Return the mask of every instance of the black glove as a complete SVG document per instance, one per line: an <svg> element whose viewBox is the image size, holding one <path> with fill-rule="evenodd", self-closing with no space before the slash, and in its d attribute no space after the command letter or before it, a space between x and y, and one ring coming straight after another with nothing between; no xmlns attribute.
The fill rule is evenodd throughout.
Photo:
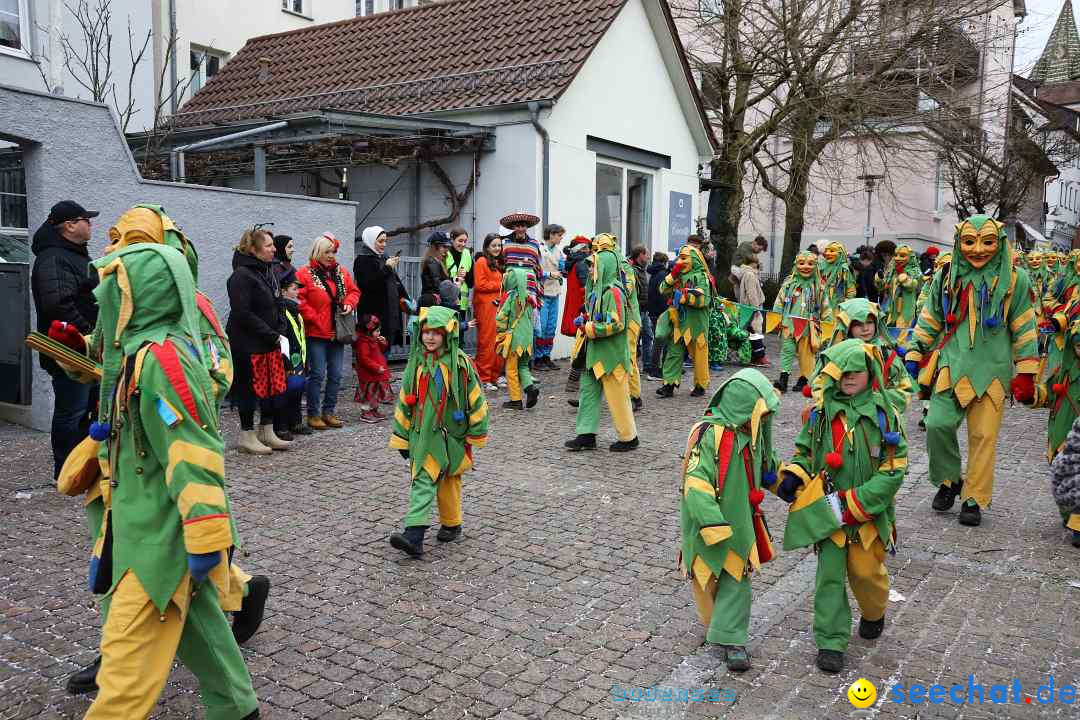
<svg viewBox="0 0 1080 720"><path fill-rule="evenodd" d="M802 480L793 473L785 470L782 474L782 480L776 494L783 500L788 503L794 502L797 489L802 485Z"/></svg>
<svg viewBox="0 0 1080 720"><path fill-rule="evenodd" d="M399 452L402 457L407 460L410 458L410 454L408 449L399 449Z"/></svg>

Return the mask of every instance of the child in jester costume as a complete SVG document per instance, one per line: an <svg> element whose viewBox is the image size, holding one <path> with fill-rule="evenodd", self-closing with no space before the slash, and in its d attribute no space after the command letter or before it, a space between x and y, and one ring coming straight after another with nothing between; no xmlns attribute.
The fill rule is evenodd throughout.
<svg viewBox="0 0 1080 720"><path fill-rule="evenodd" d="M1039 367L1035 313L1027 272L1012 267L1012 255L1003 224L985 215L976 215L955 226L955 251L950 265L935 275L912 337L914 344L905 359L910 373L917 374L923 398L932 393L926 424L930 482L939 488L932 505L937 512L951 509L958 494L964 502L958 520L967 526L981 523L981 508L988 507L992 499L994 458L1006 395L1009 390L1015 399L1029 404L1034 396L1034 380ZM966 418L969 438L966 480L962 480L957 430Z"/></svg>
<svg viewBox="0 0 1080 720"><path fill-rule="evenodd" d="M461 492L462 475L473 466L472 452L487 443L488 415L486 399L473 363L458 345L458 316L454 309L434 306L421 309L411 334L414 339L403 375L389 446L398 450L409 462L412 482L408 512L404 520L404 532L391 534L390 542L392 546L414 557L422 557L424 535L430 523L432 501L437 499L442 527L436 537L441 543L460 539L462 527Z"/></svg>
<svg viewBox="0 0 1080 720"><path fill-rule="evenodd" d="M904 364L904 358L890 338L883 322L882 313L878 305L864 298L856 298L840 303L834 314L835 327L827 345L836 345L848 339L856 339L877 347L883 359L883 372L885 379L883 390L902 419L914 392L913 380ZM820 391L827 377L819 372L827 361L821 356L813 384L815 390Z"/></svg>
<svg viewBox="0 0 1080 720"><path fill-rule="evenodd" d="M823 283L823 294L820 311L820 317L823 322L829 322L838 306L845 301L855 298L857 286L857 282L851 267L846 249L842 243L833 241L825 245L820 263L820 271Z"/></svg>
<svg viewBox="0 0 1080 720"><path fill-rule="evenodd" d="M752 349L749 332L739 327L724 298L716 294L711 300L709 312L709 326L708 343L710 367L722 365L730 360L730 356L734 354L736 362L743 365L750 365L752 358Z"/></svg>
<svg viewBox="0 0 1080 720"><path fill-rule="evenodd" d="M895 498L907 470L907 447L894 401L885 393L884 361L877 346L849 338L822 352L821 388L811 413L797 438L795 456L781 471L781 498L793 498L784 535L784 550L814 546L818 557L815 587L813 633L818 650L817 666L824 671L833 673L841 671L851 632L851 613L844 581L846 577L862 613L858 629L861 638L876 639L883 630L890 583L883 559L895 544Z"/></svg>
<svg viewBox="0 0 1080 720"><path fill-rule="evenodd" d="M503 275L503 290L506 295L496 315L496 347L500 356L505 358L506 377L509 400L503 403L503 407L523 410L522 397L523 389L526 397L524 408L531 408L536 405L540 391L533 381L529 366L529 360L533 351L533 306L530 301L533 296L530 287L530 273L522 267L510 266Z"/></svg>
<svg viewBox="0 0 1080 720"><path fill-rule="evenodd" d="M637 352L642 320L639 301L639 292L647 292L648 288L638 288L634 271L626 257L620 254L620 283L626 290L626 303L627 326L625 334L629 351L630 367L628 374L628 390L633 411L637 412L643 407L639 366L637 360ZM609 234L602 234L593 239L593 246L609 246L613 249L617 247L617 239Z"/></svg>
<svg viewBox="0 0 1080 720"><path fill-rule="evenodd" d="M105 249L108 253L140 243L151 243L173 247L184 255L193 278L197 284L198 256L194 246L159 205L140 204L124 213L108 231L110 245ZM83 495L92 544L98 540L106 510L102 489L103 476L98 460L103 436L101 426L92 428L99 438L87 437L72 456L60 476L58 487L63 494ZM195 297L199 326L212 384L215 417L219 417L221 403L232 382L232 368L228 340L209 299L196 289ZM230 586L242 593L242 600L237 597L227 599L223 604L224 610L233 611L233 635L241 645L254 635L262 621L270 584L266 576L250 576L233 563L229 566L234 578ZM70 693L79 694L97 690L96 677L102 659L99 655L92 663L69 677L67 688ZM54 338L100 361L103 350L103 338L98 330L87 339L66 336L62 329ZM100 611L103 621L108 615L110 599L107 595L100 601Z"/></svg>
<svg viewBox="0 0 1080 720"><path fill-rule="evenodd" d="M581 381L576 422L576 437L564 444L570 451L595 450L599 420L601 391L606 399L618 440L608 448L613 452L625 452L637 448L639 443L628 391L628 378L631 368L629 346L626 340L628 297L620 282L620 261L615 249L614 238L609 235L601 235L594 239L591 279L585 300L584 312L574 321L581 330L580 339L584 344L585 366Z"/></svg>
<svg viewBox="0 0 1080 720"><path fill-rule="evenodd" d="M99 465L106 478L99 483L105 508L91 563L90 586L96 592L108 591L110 601L101 641L102 658L97 680L100 692L87 714L88 719L148 717L164 686L176 654L199 679L207 718L258 718L257 700L236 641L223 612L243 591L229 561L238 542L224 483L223 447L216 413L215 386L201 332L193 278L184 257L172 247L139 242L93 263L102 279L95 293L100 310L95 336L100 342L103 369L101 420L91 432L102 437Z"/></svg>
<svg viewBox="0 0 1080 720"><path fill-rule="evenodd" d="M709 383L708 340L709 309L715 290L715 283L701 250L702 238L691 234L686 245L681 248L673 269L660 283L660 292L669 298L670 307L657 319L656 340L666 344L666 352L662 368L663 384L657 391L658 396L670 398L681 381L684 355L689 352L694 362L694 387L690 396L697 397L704 395Z"/></svg>
<svg viewBox="0 0 1080 720"><path fill-rule="evenodd" d="M772 446L772 419L780 404L778 393L758 370L744 368L723 382L711 400L702 420L693 426L686 445L680 503L682 538L680 565L685 576L689 577L700 617L706 628L706 642L715 646L729 669L740 672L751 668L746 648L751 606L751 574L774 556L771 540L760 505L764 496L762 487L777 486L777 458Z"/></svg>
<svg viewBox="0 0 1080 720"><path fill-rule="evenodd" d="M909 328L916 318L916 308L918 292L918 285L921 274L918 257L910 246L905 244L898 247L894 255L893 264L885 269L884 274L876 277L876 283L881 295L881 306L886 315L887 325L891 327Z"/></svg>
<svg viewBox="0 0 1080 720"><path fill-rule="evenodd" d="M774 386L783 393L787 391L789 378L796 356L799 364L799 376L794 389L798 392L804 387L814 368L816 354L820 346L819 327L817 321L822 305L822 280L815 255L808 251L802 251L797 255L793 269L781 286L774 301L773 311L782 315L781 373Z"/></svg>

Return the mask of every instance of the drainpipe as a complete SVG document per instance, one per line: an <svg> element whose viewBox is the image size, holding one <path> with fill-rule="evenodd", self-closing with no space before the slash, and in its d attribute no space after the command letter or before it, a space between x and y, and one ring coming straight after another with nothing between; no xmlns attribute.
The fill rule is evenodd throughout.
<svg viewBox="0 0 1080 720"><path fill-rule="evenodd" d="M170 150L170 160L171 180L178 182L185 182L184 153L202 149L226 142L283 128L288 126L288 121L279 121L271 124L176 147ZM262 184L265 188L265 177L262 177ZM256 177L256 187L260 180ZM263 169L265 176L265 163Z"/></svg>
<svg viewBox="0 0 1080 720"><path fill-rule="evenodd" d="M539 111L542 106L540 102L532 101L528 103L531 123L543 141L542 162L542 202L541 213L542 223L545 227L548 223L550 183L550 141L548 132L539 121Z"/></svg>
<svg viewBox="0 0 1080 720"><path fill-rule="evenodd" d="M176 10L175 4L176 0L168 0L169 6L169 44L171 57L166 60L170 63L170 79L171 83L170 92L170 114L175 115L178 109L178 99L175 91L178 86L177 53Z"/></svg>

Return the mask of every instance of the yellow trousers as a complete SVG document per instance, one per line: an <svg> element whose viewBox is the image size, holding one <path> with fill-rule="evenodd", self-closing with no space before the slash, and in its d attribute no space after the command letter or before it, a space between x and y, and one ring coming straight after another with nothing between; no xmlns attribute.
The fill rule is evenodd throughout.
<svg viewBox="0 0 1080 720"><path fill-rule="evenodd" d="M522 401L522 389L530 387L534 382L528 367L529 357L511 352L505 360L505 374L507 381L507 388L509 399L513 401Z"/></svg>
<svg viewBox="0 0 1080 720"><path fill-rule="evenodd" d="M153 710L168 678L176 655L198 679L207 720L238 720L253 712L258 706L251 679L228 622L220 606L216 589L208 581L195 586L187 574L163 613L159 613L135 574L129 571L120 581L112 594L108 615L103 628L101 644L102 661L97 677L99 693L84 718L91 720L136 720L148 717Z"/></svg>
<svg viewBox="0 0 1080 720"><path fill-rule="evenodd" d="M883 619L887 608L889 593L889 577L884 562L886 551L880 538L876 538L867 551L856 537L840 549L830 538L818 543L818 558L815 585L813 635L818 648L843 651L847 648L851 631L851 612L845 586L845 577L859 606L863 618L871 622Z"/></svg>
<svg viewBox="0 0 1080 720"><path fill-rule="evenodd" d="M437 502L441 525L453 527L462 525L463 517L461 503L462 475L447 475L437 482Z"/></svg>
<svg viewBox="0 0 1080 720"><path fill-rule="evenodd" d="M708 388L710 379L707 342L699 342L694 338L688 348L684 342L677 341L670 343L667 347L662 370L663 379L665 384L680 385L683 368L683 361L685 353L689 352L693 362L693 377L695 387Z"/></svg>
<svg viewBox="0 0 1080 720"><path fill-rule="evenodd" d="M630 323L627 327L626 334L630 352L631 368L629 374L629 396L638 400L641 396L641 382L637 354L638 342L640 334L640 325L636 326Z"/></svg>
<svg viewBox="0 0 1080 720"><path fill-rule="evenodd" d="M968 458L966 474L961 491L962 502L972 498L981 508L989 507L992 499L996 445L1004 413L1004 403L998 405L988 393L972 400L966 408L962 408L952 392L936 392L932 397L925 422L929 457L929 477L934 486L947 485L952 486L961 478L961 459L957 435L960 425L966 418L968 433Z"/></svg>
<svg viewBox="0 0 1080 720"><path fill-rule="evenodd" d="M598 381L591 370L586 369L581 378L581 386L579 392L579 405L576 420L576 434L596 434L599 424L601 390L607 403L616 432L617 438L621 441L629 441L638 436L627 387L627 380L625 375L621 381L612 374L605 375Z"/></svg>

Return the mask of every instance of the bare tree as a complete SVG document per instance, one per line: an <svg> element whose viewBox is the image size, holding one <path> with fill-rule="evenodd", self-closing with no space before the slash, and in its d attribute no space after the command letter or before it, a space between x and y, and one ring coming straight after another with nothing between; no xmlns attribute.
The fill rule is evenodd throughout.
<svg viewBox="0 0 1080 720"><path fill-rule="evenodd" d="M96 102L105 102L112 89L112 38L111 25L112 17L111 0L97 0L93 6L86 0L79 0L74 4L65 1L64 7L74 19L80 32L74 37L60 30L59 37L63 65L76 82L90 94L90 99Z"/></svg>

